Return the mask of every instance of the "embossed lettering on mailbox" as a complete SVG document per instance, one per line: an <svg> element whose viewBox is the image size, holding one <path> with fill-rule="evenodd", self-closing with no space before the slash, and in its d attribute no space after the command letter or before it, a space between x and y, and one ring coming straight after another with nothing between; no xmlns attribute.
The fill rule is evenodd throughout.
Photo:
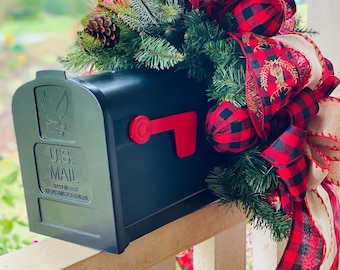
<svg viewBox="0 0 340 270"><path fill-rule="evenodd" d="M83 150L81 148L48 144L39 143L35 145L35 156L38 173L39 186L43 193L59 197L85 202L89 202L91 199L91 189L89 186L89 182L87 170L87 164Z"/></svg>

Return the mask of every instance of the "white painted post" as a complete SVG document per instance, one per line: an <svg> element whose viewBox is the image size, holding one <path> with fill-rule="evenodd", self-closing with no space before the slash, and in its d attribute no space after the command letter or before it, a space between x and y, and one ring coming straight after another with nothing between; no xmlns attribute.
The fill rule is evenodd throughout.
<svg viewBox="0 0 340 270"><path fill-rule="evenodd" d="M243 222L225 231L220 233L213 237L195 246L193 254L194 270L239 270L246 269L246 224L247 223Z"/></svg>
<svg viewBox="0 0 340 270"><path fill-rule="evenodd" d="M281 242L276 242L271 239L269 231L259 230L252 228L252 238L253 256L252 260L253 266L253 270L271 270L276 269L277 265L281 258L286 245L287 241L285 240Z"/></svg>
<svg viewBox="0 0 340 270"><path fill-rule="evenodd" d="M340 36L340 20L339 16L340 12L340 0L329 0L325 1L315 0L307 0L308 5L307 18L307 25L318 32L319 34L312 37L319 47L324 55L333 63L335 70L336 75L339 76L340 74L340 44L339 40Z"/></svg>
<svg viewBox="0 0 340 270"><path fill-rule="evenodd" d="M252 260L253 266L253 270L272 270L276 268L278 260L277 255L277 243L271 240L270 236L270 232L268 231L253 229L252 232L253 256Z"/></svg>

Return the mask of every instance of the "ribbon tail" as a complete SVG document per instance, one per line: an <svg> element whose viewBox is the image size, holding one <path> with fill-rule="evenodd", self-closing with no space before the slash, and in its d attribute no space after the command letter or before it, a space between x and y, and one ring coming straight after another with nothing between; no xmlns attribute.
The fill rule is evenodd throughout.
<svg viewBox="0 0 340 270"><path fill-rule="evenodd" d="M293 212L291 229L286 248L277 267L278 270L295 269L302 269L319 270L324 254L324 239L320 234L318 229L311 218L305 199L298 201L293 201Z"/></svg>
<svg viewBox="0 0 340 270"><path fill-rule="evenodd" d="M339 266L340 230L340 205L335 186L328 181L325 181L315 189L307 192L305 199L300 201L296 201L292 200L292 223L289 238L285 250L277 267L278 270L293 269L322 269L337 270Z"/></svg>
<svg viewBox="0 0 340 270"><path fill-rule="evenodd" d="M330 202L330 208L331 206L333 217L332 215L333 221L333 227L335 235L334 243L333 248L333 255L334 257L330 270L335 270L339 269L339 261L340 239L340 204L339 197L337 193L337 191L338 187L334 186L331 182L327 181L323 181L322 185L324 189L328 194Z"/></svg>

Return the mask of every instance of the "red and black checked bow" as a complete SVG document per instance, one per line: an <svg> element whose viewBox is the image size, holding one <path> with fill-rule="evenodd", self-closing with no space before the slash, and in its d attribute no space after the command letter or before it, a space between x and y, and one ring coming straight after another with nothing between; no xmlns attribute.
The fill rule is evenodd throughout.
<svg viewBox="0 0 340 270"><path fill-rule="evenodd" d="M283 210L292 215L292 226L287 245L277 269L320 269L321 265L331 269L338 269L338 251L340 244L340 212L339 201L336 190L340 180L340 127L338 123L340 116L340 99L328 97L318 101L313 91L306 88L279 113L281 117L286 114L290 119L290 124L282 134L262 153L263 157L273 165L277 173L285 184L288 190L288 194L281 193L281 201Z"/></svg>

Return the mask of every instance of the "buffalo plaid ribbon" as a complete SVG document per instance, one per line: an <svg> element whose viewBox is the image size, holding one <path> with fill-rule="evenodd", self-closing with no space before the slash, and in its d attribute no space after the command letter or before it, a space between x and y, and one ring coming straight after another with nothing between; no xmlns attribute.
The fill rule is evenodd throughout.
<svg viewBox="0 0 340 270"><path fill-rule="evenodd" d="M266 36L272 36L276 34L280 29L285 18L285 11L284 2L280 0L273 1L273 0L247 0L245 1L241 1L237 4L233 10L233 15L237 23L237 28L238 32L252 32Z"/></svg>
<svg viewBox="0 0 340 270"><path fill-rule="evenodd" d="M235 24L238 32L252 32L266 36L272 36L279 32L280 29L291 29L294 23L292 22L293 16L296 11L296 5L294 0L228 0L220 1L210 0L206 1L200 0L189 0L193 7L194 8L203 8L211 18L222 26L227 12L233 13Z"/></svg>
<svg viewBox="0 0 340 270"><path fill-rule="evenodd" d="M280 113L282 114L286 113L290 117L291 123L287 129L265 150L263 151L262 156L273 165L277 173L286 185L290 194L294 200L303 200L307 188L308 170L304 154L304 149L307 137L306 125L311 117L315 116L318 111L318 103L311 89L305 88L300 95L293 99Z"/></svg>
<svg viewBox="0 0 340 270"><path fill-rule="evenodd" d="M282 257L277 267L280 270L292 269L299 270L319 270L328 254L326 254L327 247L325 246L330 244L326 243L322 233L316 225L314 219L316 214L309 209L308 200L304 200L298 201L290 200L292 211L292 224L288 242ZM337 270L339 265L339 254L338 252L340 243L339 232L340 225L339 214L340 207L339 204L339 200L336 191L336 187L330 182L327 180L322 182L321 186L326 192L329 198L333 214L332 218L335 236L333 240L335 243L335 251L333 251L334 257L330 256L330 262L321 269ZM325 223L330 222L326 218Z"/></svg>
<svg viewBox="0 0 340 270"><path fill-rule="evenodd" d="M324 248L324 241L310 218L310 214L304 201L298 201L300 202L293 201L292 206L294 210L292 216L292 224L288 242L284 253L278 265L277 269L307 270L319 270L323 258Z"/></svg>
<svg viewBox="0 0 340 270"><path fill-rule="evenodd" d="M260 138L267 139L271 128L271 120L275 114L289 103L304 88L310 77L311 66L307 58L300 52L291 48L276 40L249 32L240 34L230 34L240 45L246 58L246 99L250 117L255 128Z"/></svg>
<svg viewBox="0 0 340 270"><path fill-rule="evenodd" d="M329 97L317 101L312 90L305 89L284 109L290 117L291 122L286 131L261 154L272 163L278 174L286 185L288 192L283 189L279 190L283 210L292 216L291 230L286 248L277 269L321 269L337 270L339 266L340 228L340 208L337 190L340 185L340 139L340 128L337 121L340 117L340 99ZM332 112L335 119L328 119ZM320 219L328 226L320 225ZM316 199L317 211L314 205Z"/></svg>
<svg viewBox="0 0 340 270"><path fill-rule="evenodd" d="M252 125L246 108L238 108L230 102L224 102L214 105L208 112L206 118L206 131L207 139L213 148L218 152L240 152L246 150L255 143L258 139L257 135Z"/></svg>

